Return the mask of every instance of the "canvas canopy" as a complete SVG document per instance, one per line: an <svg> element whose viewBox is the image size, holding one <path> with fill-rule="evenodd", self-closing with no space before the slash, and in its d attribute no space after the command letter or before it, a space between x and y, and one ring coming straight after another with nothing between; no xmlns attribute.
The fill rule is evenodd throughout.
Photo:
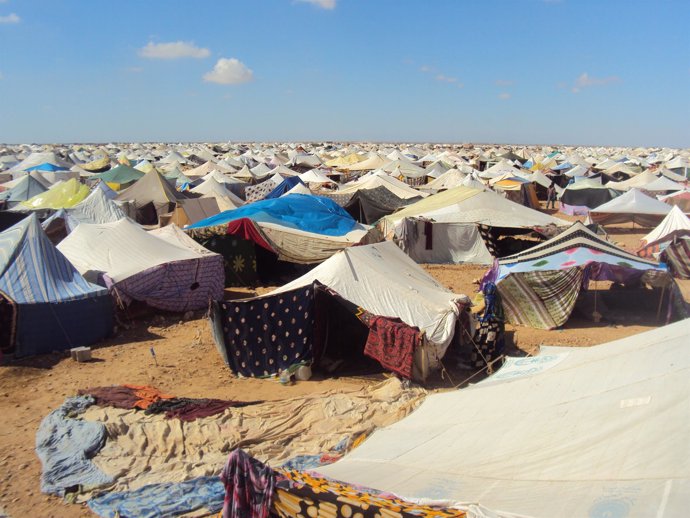
<svg viewBox="0 0 690 518"><path fill-rule="evenodd" d="M126 218L114 223L80 225L58 245L58 249L65 254L80 272L89 278L97 278L101 276L117 298L126 304L133 300L141 300L154 307L174 311L185 311L207 307L210 300L222 299L223 287L223 270L222 257L216 254L211 255L201 254L189 248L160 238L147 232L139 225Z"/></svg>
<svg viewBox="0 0 690 518"><path fill-rule="evenodd" d="M156 224L160 216L171 212L174 208L179 199L185 199L185 196L175 191L158 171L152 170L146 174L125 190L121 191L116 199L119 201L130 201L134 206L137 212L137 221L143 224Z"/></svg>
<svg viewBox="0 0 690 518"><path fill-rule="evenodd" d="M373 224L381 218L388 215L402 207L406 206L419 200L422 197L405 199L398 197L383 185L370 189L361 189L357 191L343 208L354 218L361 223L369 224Z"/></svg>
<svg viewBox="0 0 690 518"><path fill-rule="evenodd" d="M500 370L482 382L464 389L428 396L424 403L404 420L377 431L360 446L335 463L316 470L329 478L392 493L411 501L441 501L450 506L472 502L511 515L542 517L578 516L601 517L683 516L687 509L690 492L690 459L687 438L690 428L690 381L687 375L690 359L686 353L690 321L684 321L595 347L542 347L535 357L509 359Z"/></svg>
<svg viewBox="0 0 690 518"><path fill-rule="evenodd" d="M119 190L135 182L144 176L144 173L127 165L121 164L105 172L98 174L93 177L104 181L110 185L114 190Z"/></svg>
<svg viewBox="0 0 690 518"><path fill-rule="evenodd" d="M461 186L431 196L425 199L410 205L382 219L379 224L384 235L388 236L392 234L396 225L406 217L423 217L427 219L432 219L436 222L453 223L472 223L495 227L514 228L528 228L551 225L562 226L567 223L563 221L506 199L493 192Z"/></svg>
<svg viewBox="0 0 690 518"><path fill-rule="evenodd" d="M575 222L571 227L553 238L520 253L500 259L494 278L502 298L506 317L513 323L541 329L552 329L563 325L571 315L576 301L585 280L606 280L626 283L643 282L663 286L673 283L664 266L629 253L604 240L580 222Z"/></svg>
<svg viewBox="0 0 690 518"><path fill-rule="evenodd" d="M649 196L637 189L633 188L623 195L597 207L588 214L592 222L600 224L612 224L626 222L631 222L650 227L657 225L671 210L671 206L663 202Z"/></svg>
<svg viewBox="0 0 690 518"><path fill-rule="evenodd" d="M18 356L46 353L73 347L89 345L109 335L112 330L112 305L106 290L85 280L63 254L55 248L43 231L34 213L0 234L0 319L3 324L0 331L0 348L6 351L10 349Z"/></svg>

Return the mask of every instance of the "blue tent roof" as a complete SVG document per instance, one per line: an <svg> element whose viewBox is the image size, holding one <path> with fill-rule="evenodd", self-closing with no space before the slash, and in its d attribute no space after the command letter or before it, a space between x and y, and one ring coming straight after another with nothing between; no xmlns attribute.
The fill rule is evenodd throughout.
<svg viewBox="0 0 690 518"><path fill-rule="evenodd" d="M275 188L267 195L263 199L271 199L280 197L294 187L295 185L300 184L305 185L298 176L293 176L285 179Z"/></svg>
<svg viewBox="0 0 690 518"><path fill-rule="evenodd" d="M25 169L29 172L34 171L47 171L51 172L60 171L67 171L68 169L64 167L47 162Z"/></svg>
<svg viewBox="0 0 690 518"><path fill-rule="evenodd" d="M92 284L85 280L63 254L55 248L43 231L36 215L32 214L0 234L0 290L16 303L23 304L63 302L101 296L108 293L106 289Z"/></svg>
<svg viewBox="0 0 690 518"><path fill-rule="evenodd" d="M225 224L231 221L243 218L248 218L258 223L273 223L295 229L324 235L337 236L345 235L358 224L344 209L328 198L316 196L299 194L291 194L275 199L266 199L249 204L237 209L230 210L200 221L186 228L200 228Z"/></svg>

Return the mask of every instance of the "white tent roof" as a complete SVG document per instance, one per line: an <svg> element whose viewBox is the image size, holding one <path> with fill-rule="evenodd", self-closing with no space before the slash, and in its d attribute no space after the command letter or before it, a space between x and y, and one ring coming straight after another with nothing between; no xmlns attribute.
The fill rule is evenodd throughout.
<svg viewBox="0 0 690 518"><path fill-rule="evenodd" d="M678 206L673 206L670 211L658 226L648 234L642 238L641 242L648 244L663 240L665 236L669 236L679 231L690 232L690 218L687 217Z"/></svg>
<svg viewBox="0 0 690 518"><path fill-rule="evenodd" d="M207 197L215 197L219 202L219 208L223 211L242 206L245 203L240 198L226 188L213 177L209 177L200 184L192 189L191 192L195 193L199 193ZM223 203L223 207L221 207L221 200ZM227 207L228 204L232 206Z"/></svg>
<svg viewBox="0 0 690 518"><path fill-rule="evenodd" d="M590 211L590 215L607 213L610 214L637 214L660 215L666 215L671 210L671 206L663 202L649 196L637 189L633 188L626 193Z"/></svg>
<svg viewBox="0 0 690 518"><path fill-rule="evenodd" d="M312 169L308 171L299 175L300 180L306 184L310 183L327 184L325 183L333 184L337 184L333 180L328 177L321 171L317 169Z"/></svg>
<svg viewBox="0 0 690 518"><path fill-rule="evenodd" d="M454 168L442 174L432 181L418 188L421 190L438 190L454 188L461 185L466 176L467 175Z"/></svg>
<svg viewBox="0 0 690 518"><path fill-rule="evenodd" d="M562 226L569 224L564 221L553 217L546 214L513 202L491 191L474 189L462 186L433 195L425 199L410 205L392 214L381 219L382 230L386 236L404 217L423 217L432 219L437 222L456 223L470 223L481 224L498 227L517 228L526 228L551 225Z"/></svg>
<svg viewBox="0 0 690 518"><path fill-rule="evenodd" d="M160 228L149 231L148 233L176 246L186 248L200 255L216 255L215 253L202 246L189 236L179 227L173 223Z"/></svg>
<svg viewBox="0 0 690 518"><path fill-rule="evenodd" d="M83 276L88 272L104 272L116 283L135 274L158 265L175 261L201 258L202 254L193 251L186 247L174 244L147 232L139 225L125 218L114 223L96 224L81 224L57 246Z"/></svg>
<svg viewBox="0 0 690 518"><path fill-rule="evenodd" d="M429 396L419 408L400 422L379 430L339 462L316 469L321 474L339 480L383 490L411 500L428 499L452 503L477 502L491 509L537 517L684 517L690 504L690 385L687 338L690 334L690 319L675 324L599 346L585 348L544 347L536 357L510 359L495 375L469 388Z"/></svg>
<svg viewBox="0 0 690 518"><path fill-rule="evenodd" d="M126 217L125 212L115 202L108 198L102 188L95 188L83 201L71 208L65 210L67 224L72 232L79 224L86 223L105 223L114 222Z"/></svg>
<svg viewBox="0 0 690 518"><path fill-rule="evenodd" d="M468 301L466 296L452 293L437 282L393 243L389 241L372 245L347 248L336 254L303 276L270 293L280 293L311 284L317 280L333 289L346 299L377 315L399 318L408 325L415 326L424 331L431 346L426 350L428 364L433 368L437 366L452 338L459 310L456 304L458 300Z"/></svg>

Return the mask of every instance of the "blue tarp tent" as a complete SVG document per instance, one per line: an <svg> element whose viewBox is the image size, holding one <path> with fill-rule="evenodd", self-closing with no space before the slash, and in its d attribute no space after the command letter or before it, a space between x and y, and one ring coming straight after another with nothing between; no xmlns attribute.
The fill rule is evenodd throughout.
<svg viewBox="0 0 690 518"><path fill-rule="evenodd" d="M249 204L237 209L226 211L186 227L190 229L222 225L241 218L247 218L257 223L272 223L307 232L331 236L342 236L353 230L357 223L347 212L333 201L324 197L299 194L291 194L275 199L266 199Z"/></svg>
<svg viewBox="0 0 690 518"><path fill-rule="evenodd" d="M50 352L95 343L111 333L113 322L113 311L111 298L106 289L87 282L74 267L53 245L43 231L36 215L32 214L0 234L0 348L6 351L14 350L16 357Z"/></svg>
<svg viewBox="0 0 690 518"><path fill-rule="evenodd" d="M304 185L301 179L297 176L293 176L285 179L275 188L267 195L263 199L271 199L278 198L289 191L298 184Z"/></svg>

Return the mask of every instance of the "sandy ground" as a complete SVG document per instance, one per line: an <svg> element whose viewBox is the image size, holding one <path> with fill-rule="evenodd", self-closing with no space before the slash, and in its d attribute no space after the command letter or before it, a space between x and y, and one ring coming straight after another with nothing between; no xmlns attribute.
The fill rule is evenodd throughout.
<svg viewBox="0 0 690 518"><path fill-rule="evenodd" d="M384 379L382 374L350 378L314 379L285 387L272 380L236 379L223 363L214 345L206 319L200 314L183 321L179 315L157 315L131 321L128 328L120 327L118 335L93 349L94 362L77 364L63 353L5 362L0 367L0 456L0 507L12 517L35 516L50 517L94 516L85 506L64 504L60 499L41 494L39 487L40 464L34 452L35 432L42 418L81 388L122 383L149 384L178 396L223 398L246 400L275 400L340 388L355 388ZM632 335L659 326L655 311L628 311L617 320L595 324L586 314L574 317L561 329L553 331L507 326L507 336L513 352L533 353L541 345L589 346ZM474 282L482 276L486 268L466 265L431 265L425 267L440 283L458 293L474 295L477 286ZM634 251L645 230L622 228L610 231L611 239ZM451 370L429 382L433 389L448 389L463 380L466 373ZM681 287L687 301L690 287L684 282ZM156 350L157 366L150 352L151 346Z"/></svg>

